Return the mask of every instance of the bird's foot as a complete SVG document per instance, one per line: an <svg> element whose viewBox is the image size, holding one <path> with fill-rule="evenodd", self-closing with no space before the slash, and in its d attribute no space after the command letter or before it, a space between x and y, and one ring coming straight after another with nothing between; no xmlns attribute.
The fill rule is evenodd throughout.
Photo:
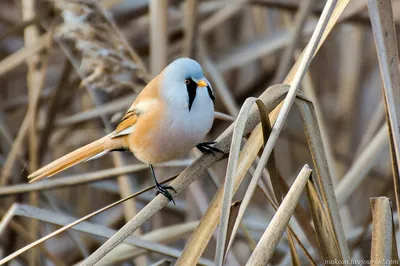
<svg viewBox="0 0 400 266"><path fill-rule="evenodd" d="M213 152L219 152L223 154L225 154L224 152L217 148L213 146L216 142L202 142L195 146L203 153L211 153L215 158L215 153Z"/></svg>
<svg viewBox="0 0 400 266"><path fill-rule="evenodd" d="M168 188L176 193L177 193L175 189L171 186L165 186L161 185L158 183L156 183L156 188L157 190L156 195L160 194L160 193L164 195L166 197L176 205L174 200L172 196L168 191Z"/></svg>

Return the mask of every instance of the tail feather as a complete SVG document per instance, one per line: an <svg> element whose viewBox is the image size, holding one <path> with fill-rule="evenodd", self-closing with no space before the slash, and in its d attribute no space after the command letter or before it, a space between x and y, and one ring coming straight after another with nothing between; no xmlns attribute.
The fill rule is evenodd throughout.
<svg viewBox="0 0 400 266"><path fill-rule="evenodd" d="M35 182L44 178L52 176L77 164L81 162L89 160L100 157L108 152L106 145L107 141L110 139L108 135L100 139L78 149L64 156L41 168L28 176L29 179L31 179L29 183Z"/></svg>

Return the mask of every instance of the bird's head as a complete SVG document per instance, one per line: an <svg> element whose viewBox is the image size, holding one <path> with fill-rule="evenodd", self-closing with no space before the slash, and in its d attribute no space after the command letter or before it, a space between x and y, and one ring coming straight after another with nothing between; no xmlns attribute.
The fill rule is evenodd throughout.
<svg viewBox="0 0 400 266"><path fill-rule="evenodd" d="M163 77L163 80L161 88L161 94L169 101L175 103L179 103L179 101L185 100L189 111L189 113L197 97L202 97L206 98L210 101L214 102L215 98L210 84L204 76L203 71L199 63L193 59L185 58L178 58L167 66L162 73Z"/></svg>

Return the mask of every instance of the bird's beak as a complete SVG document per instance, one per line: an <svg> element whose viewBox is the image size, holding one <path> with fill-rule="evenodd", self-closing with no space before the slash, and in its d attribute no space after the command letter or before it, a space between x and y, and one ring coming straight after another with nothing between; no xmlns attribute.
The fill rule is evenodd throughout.
<svg viewBox="0 0 400 266"><path fill-rule="evenodd" d="M200 87L205 87L209 85L203 80L201 80L197 82L197 85Z"/></svg>

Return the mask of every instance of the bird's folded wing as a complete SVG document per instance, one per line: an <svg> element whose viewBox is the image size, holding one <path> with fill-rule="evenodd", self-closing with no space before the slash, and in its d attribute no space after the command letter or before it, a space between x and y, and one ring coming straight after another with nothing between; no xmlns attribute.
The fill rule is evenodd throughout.
<svg viewBox="0 0 400 266"><path fill-rule="evenodd" d="M138 118L138 113L135 111L137 110L128 110L124 116L122 117L121 121L116 128L116 130L111 134L111 138L114 138L120 136L127 135L133 132L133 130Z"/></svg>

